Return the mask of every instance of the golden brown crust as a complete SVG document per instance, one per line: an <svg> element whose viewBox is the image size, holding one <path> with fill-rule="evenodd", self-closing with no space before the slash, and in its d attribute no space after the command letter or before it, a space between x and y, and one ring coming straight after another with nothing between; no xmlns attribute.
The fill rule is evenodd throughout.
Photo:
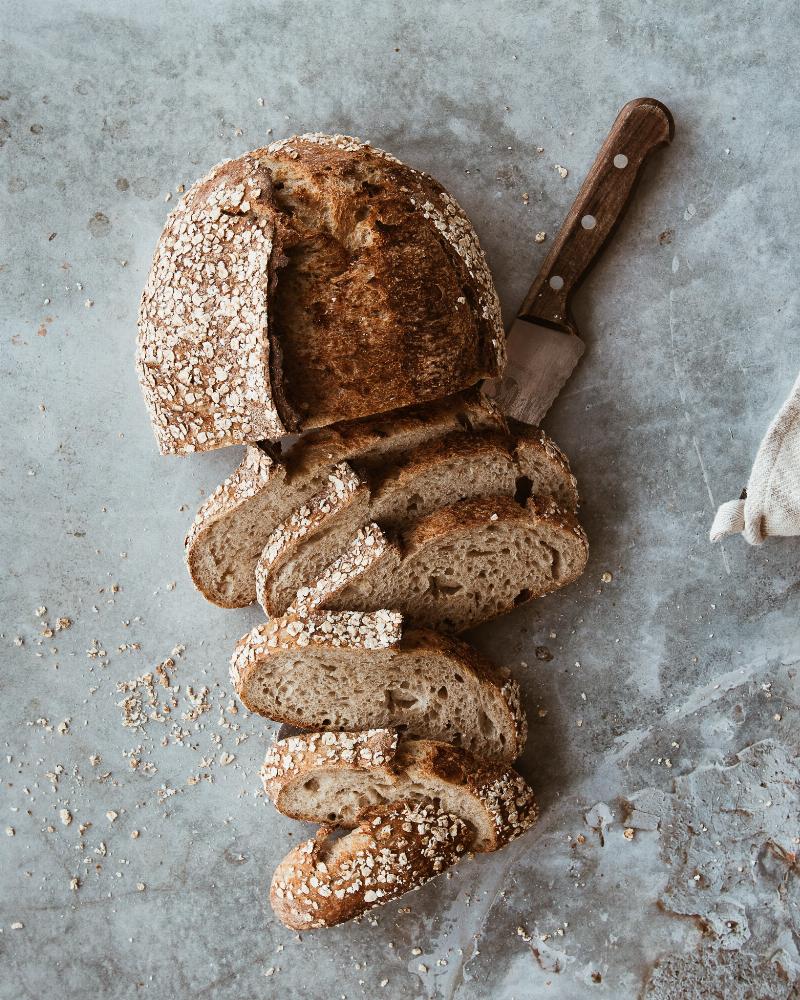
<svg viewBox="0 0 800 1000"><path fill-rule="evenodd" d="M277 327L290 328L300 301L303 318L313 317L297 342L282 340L284 380L287 394L305 429L440 397L496 373L504 364L504 337L498 300L486 260L470 222L453 198L434 179L353 137L309 134L274 143L266 150L280 205L284 199L291 214L284 222L290 265L279 278L276 311Z"/></svg>
<svg viewBox="0 0 800 1000"><path fill-rule="evenodd" d="M427 882L464 856L469 838L467 827L458 817L435 810L432 805L406 802L399 802L365 812L357 828L343 838L331 842L332 829L323 826L314 838L299 845L283 860L274 873L270 893L270 901L275 914L289 928L303 930L336 925L386 903Z"/></svg>

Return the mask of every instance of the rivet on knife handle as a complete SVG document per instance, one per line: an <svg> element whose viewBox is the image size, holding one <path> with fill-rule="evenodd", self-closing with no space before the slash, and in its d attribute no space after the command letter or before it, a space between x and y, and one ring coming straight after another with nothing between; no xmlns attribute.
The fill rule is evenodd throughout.
<svg viewBox="0 0 800 1000"><path fill-rule="evenodd" d="M670 142L674 133L674 124L670 110L653 98L639 98L626 104L619 113L552 246L518 313L519 317L534 322L543 322L574 329L569 310L570 297L599 255L601 250L618 225L629 202L646 160L656 149Z"/></svg>

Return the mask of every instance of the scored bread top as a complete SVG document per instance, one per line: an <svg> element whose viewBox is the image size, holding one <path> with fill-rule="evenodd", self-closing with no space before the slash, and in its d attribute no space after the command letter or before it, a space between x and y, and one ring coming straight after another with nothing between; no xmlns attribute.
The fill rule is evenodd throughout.
<svg viewBox="0 0 800 1000"><path fill-rule="evenodd" d="M163 454L181 454L255 441L440 397L500 373L506 357L498 297L475 232L454 199L430 177L352 137L311 134L283 140L219 165L191 187L167 219L140 303L137 369L159 447ZM343 267L349 280L340 282Z"/></svg>
<svg viewBox="0 0 800 1000"><path fill-rule="evenodd" d="M434 740L398 740L396 732L388 729L376 729L363 732L316 732L294 736L275 742L268 750L260 773L265 792L281 812L312 822L328 822L341 811L334 786L332 800L319 803L317 810L294 812L289 801L293 789L318 778L321 772L339 772L344 782L356 775L361 775L364 793L371 795L370 778L375 782L375 794L386 796L388 801L410 798L409 788L418 789L414 797L433 798L444 810L457 814L472 826L474 839L470 848L479 851L493 851L519 836L534 824L538 813L533 793L520 774L504 764L480 760L465 750ZM338 825L352 826L354 822L336 819ZM466 801L461 813L458 808Z"/></svg>
<svg viewBox="0 0 800 1000"><path fill-rule="evenodd" d="M392 900L425 883L464 856L469 840L469 832L464 822L454 815L440 812L430 803L399 802L366 811L362 816L358 827L346 836L333 840L330 827L321 827L315 837L295 847L276 868L271 885L270 902L278 918L288 927L300 930L336 925Z"/></svg>

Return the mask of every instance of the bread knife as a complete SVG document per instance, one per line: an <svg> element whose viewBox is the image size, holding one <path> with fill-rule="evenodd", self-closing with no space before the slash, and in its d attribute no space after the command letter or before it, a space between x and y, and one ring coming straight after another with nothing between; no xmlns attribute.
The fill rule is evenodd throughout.
<svg viewBox="0 0 800 1000"><path fill-rule="evenodd" d="M673 117L665 105L653 98L640 98L627 103L620 112L518 312L507 338L507 366L502 379L484 384L486 394L495 397L503 412L528 424L539 424L585 351L571 312L571 296L594 264L624 215L645 162L656 149L669 143L674 135Z"/></svg>

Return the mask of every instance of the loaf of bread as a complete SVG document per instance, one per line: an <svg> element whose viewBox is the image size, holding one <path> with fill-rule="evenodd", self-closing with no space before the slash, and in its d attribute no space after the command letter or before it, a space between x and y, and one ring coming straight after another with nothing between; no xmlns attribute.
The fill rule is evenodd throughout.
<svg viewBox="0 0 800 1000"><path fill-rule="evenodd" d="M392 465L403 456L410 456L427 443L457 432L505 431L505 420L492 402L475 388L440 400L308 432L281 456L265 446L248 447L238 469L200 506L186 540L186 559L193 582L208 600L223 607L244 607L256 600L256 565L272 532L297 509L329 485L329 477L338 463L352 461L361 472Z"/></svg>
<svg viewBox="0 0 800 1000"><path fill-rule="evenodd" d="M276 869L271 883L270 901L275 914L289 928L303 930L338 925L419 887L464 857L470 838L468 827L459 817L437 810L432 803L397 802L368 810L360 816L356 830L335 840L331 827L322 827L315 836L294 848Z"/></svg>
<svg viewBox="0 0 800 1000"><path fill-rule="evenodd" d="M261 772L265 792L280 812L298 819L333 826L355 827L362 810L401 800L434 802L437 807L466 821L471 837L469 848L478 852L495 851L530 828L536 820L537 810L532 791L522 777L506 764L483 760L449 744L431 740L399 739L398 734L385 728L354 733L313 732L277 741L268 749Z"/></svg>
<svg viewBox="0 0 800 1000"><path fill-rule="evenodd" d="M542 500L553 498L571 513L578 506L576 485L565 456L543 432L519 424L514 435L499 431L457 432L434 439L377 467L357 474L358 462L341 464L333 470L323 491L303 503L272 533L259 560L256 572L257 597L268 615L284 614L300 588L319 578L327 565L335 560L362 526L374 520L385 530L402 533L423 516L466 499L506 495L523 504L532 494Z"/></svg>
<svg viewBox="0 0 800 1000"><path fill-rule="evenodd" d="M137 361L140 381L161 452L181 454L266 439L439 398L499 374L504 364L504 336L496 290L475 232L455 200L433 179L364 142L347 136L311 134L283 140L220 165L191 187L165 223L141 302Z"/></svg>
<svg viewBox="0 0 800 1000"><path fill-rule="evenodd" d="M398 613L370 612L313 613L305 616L290 615L256 627L239 641L231 662L231 677L237 694L249 710L302 729L353 730L398 726L408 736L450 742L486 759L512 761L520 754L526 738L527 726L517 683L465 643L425 629L402 629Z"/></svg>

